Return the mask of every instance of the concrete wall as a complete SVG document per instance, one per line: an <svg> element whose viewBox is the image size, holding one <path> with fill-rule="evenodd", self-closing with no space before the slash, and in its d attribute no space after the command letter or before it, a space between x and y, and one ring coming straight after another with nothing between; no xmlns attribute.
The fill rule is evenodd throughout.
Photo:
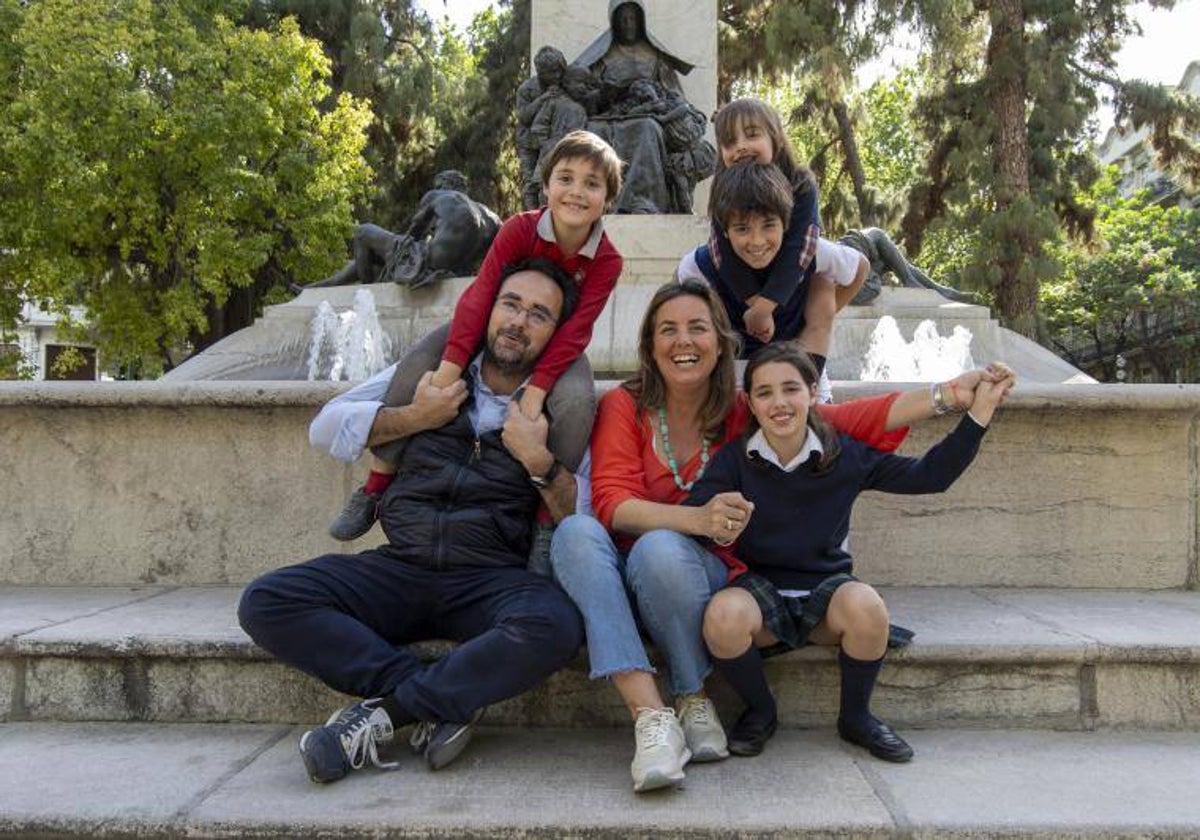
<svg viewBox="0 0 1200 840"><path fill-rule="evenodd" d="M248 383L144 384L0 383L0 584L187 584L244 582L266 569L342 548L325 535L325 527L360 477L362 466L346 467L308 447L305 427L319 406L345 385L302 383ZM944 496L903 497L868 494L857 507L852 543L863 578L889 584L1196 588L1200 477L1200 386L1024 386L1002 410L977 462L961 481ZM914 432L904 451L919 452L948 427L948 419ZM884 387L857 383L839 389L839 399L881 392ZM377 529L353 547L353 551L383 541Z"/></svg>

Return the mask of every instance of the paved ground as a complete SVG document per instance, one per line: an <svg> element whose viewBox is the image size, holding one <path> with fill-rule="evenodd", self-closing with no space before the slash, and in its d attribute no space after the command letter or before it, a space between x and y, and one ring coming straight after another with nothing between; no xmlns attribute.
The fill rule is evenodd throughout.
<svg viewBox="0 0 1200 840"><path fill-rule="evenodd" d="M1019 731L907 731L919 755L910 765L887 765L843 744L829 730L781 731L762 757L691 767L684 788L635 796L627 774L633 739L629 730L481 729L468 751L451 767L433 774L405 753L396 772L364 771L331 786L317 786L307 781L294 747L300 730L277 725L0 724L0 835L300 837L304 836L697 837L778 835L804 837L1198 837L1200 827L1200 733L1066 733Z"/></svg>

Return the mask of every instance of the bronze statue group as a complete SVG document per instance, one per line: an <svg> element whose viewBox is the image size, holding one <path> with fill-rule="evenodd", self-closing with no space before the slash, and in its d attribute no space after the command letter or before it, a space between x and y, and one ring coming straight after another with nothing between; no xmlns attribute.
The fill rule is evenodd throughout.
<svg viewBox="0 0 1200 840"><path fill-rule="evenodd" d="M927 494L946 490L969 465L1015 377L1002 363L910 391L832 405L821 382L834 317L868 279L869 263L858 251L820 236L816 183L791 151L777 114L759 100L742 99L719 110L709 240L682 258L676 277L655 292L640 326L636 374L597 399L584 348L621 272L622 258L604 232L603 219L627 194L624 151L589 122L535 151L544 204L504 221L448 326L434 333L393 366L327 403L310 427L310 442L347 462L372 449L372 470L331 526L336 539L355 540L379 521L387 543L357 554L331 554L266 574L246 587L238 610L242 627L263 649L337 690L362 698L302 735L298 749L310 779L328 783L367 766L396 766L389 749L406 731L409 747L435 770L461 755L486 708L531 688L586 650L591 678L611 682L628 709L635 733L631 774L637 792L679 785L688 764L759 754L780 722L762 658L812 644L836 646L841 678L837 733L883 761L909 761L914 750L871 710L871 693L889 646L908 643L913 633L892 625L880 593L855 577L847 540L851 505L862 490ZM614 8L612 35L583 66L604 86L658 79L667 60L646 38L640 6L627 2ZM563 75L563 92L522 96L532 113L522 153L530 161L543 123L579 121L580 113L558 101L573 84ZM910 424L948 412L963 415L951 432L920 458L894 455ZM665 133L672 101L648 85L622 108ZM705 689L716 670L742 701L740 716L724 725ZM424 663L404 646L431 637L458 642L444 657ZM661 675L647 656L647 636L666 666Z"/></svg>

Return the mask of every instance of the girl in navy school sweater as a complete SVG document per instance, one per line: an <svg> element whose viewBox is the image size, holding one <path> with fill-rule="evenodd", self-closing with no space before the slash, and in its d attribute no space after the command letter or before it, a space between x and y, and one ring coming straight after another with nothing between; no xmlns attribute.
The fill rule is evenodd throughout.
<svg viewBox="0 0 1200 840"><path fill-rule="evenodd" d="M845 548L852 505L860 492L869 489L911 494L944 492L972 462L993 412L1015 382L1010 370L997 364L1004 377L1000 382L982 381L975 391L970 411L943 440L918 459L887 454L834 432L811 408L815 401L818 372L809 357L789 344L767 345L750 360L744 375L744 386L756 424L743 441L723 447L693 489L687 503L701 506L718 493L738 493L754 505L748 520L727 523L739 557L751 569L714 596L704 616L704 637L715 664L747 706L729 734L730 753L756 756L777 728L776 704L766 681L759 648L795 649L810 643L840 645L841 691L838 732L843 740L864 747L881 759L899 762L911 760L912 748L887 725L870 714L869 702L889 638L888 612L877 591L851 576L852 558ZM937 409L953 404L935 384L930 393Z"/></svg>

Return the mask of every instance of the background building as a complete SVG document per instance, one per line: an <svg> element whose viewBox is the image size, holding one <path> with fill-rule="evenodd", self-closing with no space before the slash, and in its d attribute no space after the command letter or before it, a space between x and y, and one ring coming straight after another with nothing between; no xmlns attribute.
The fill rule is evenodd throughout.
<svg viewBox="0 0 1200 840"><path fill-rule="evenodd" d="M14 372L21 369L31 374L34 380L72 380L93 381L99 378L96 348L61 339L58 329L60 316L43 310L32 304L23 304L21 319L16 329L15 342L10 340L0 343L0 356L17 357L16 364L0 366L0 378L14 378ZM77 348L83 359L83 364L64 374L54 371L55 362L70 348ZM81 318L83 311L72 308L72 317Z"/></svg>
<svg viewBox="0 0 1200 840"><path fill-rule="evenodd" d="M1136 130L1118 125L1110 129L1095 152L1103 165L1119 165L1121 174L1119 188L1122 195L1128 198L1143 189L1149 189L1156 203L1197 205L1200 199L1195 193L1187 194L1176 181L1158 168L1155 153L1148 140L1149 127L1144 126ZM1200 61L1192 61L1186 69L1176 89L1200 97Z"/></svg>

